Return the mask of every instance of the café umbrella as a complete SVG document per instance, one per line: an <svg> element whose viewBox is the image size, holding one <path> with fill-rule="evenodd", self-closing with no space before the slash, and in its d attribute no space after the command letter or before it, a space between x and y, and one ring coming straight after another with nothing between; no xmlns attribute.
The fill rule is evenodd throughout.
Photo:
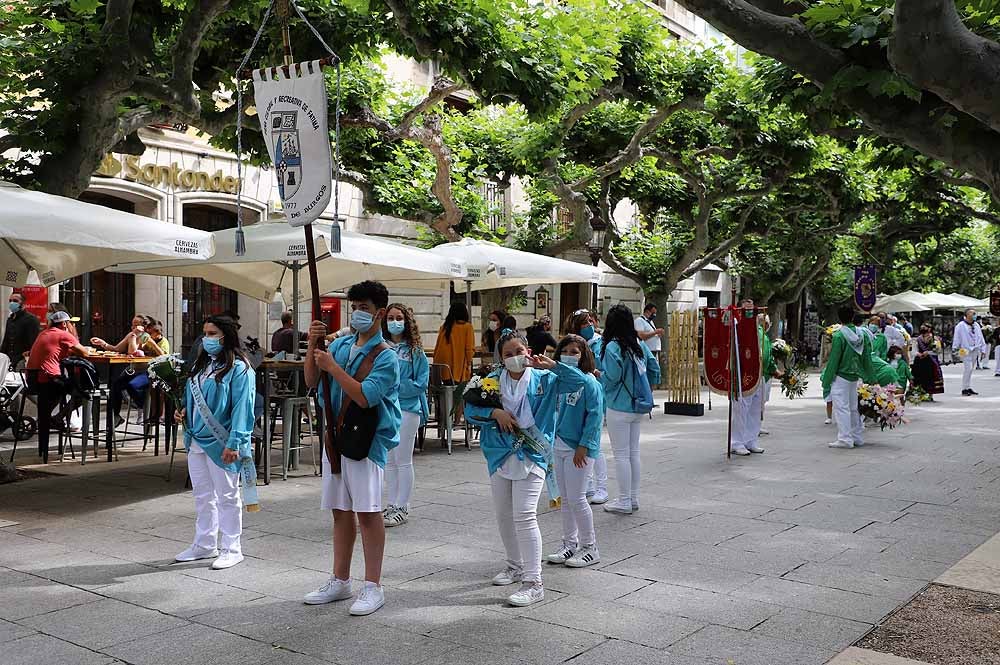
<svg viewBox="0 0 1000 665"><path fill-rule="evenodd" d="M471 306L471 291L542 284L581 283L597 283L600 279L600 270L594 266L518 250L487 241L466 238L459 241L434 247L430 252L452 260L465 260L468 277L455 279L457 289L461 282L465 281L467 306Z"/></svg>
<svg viewBox="0 0 1000 665"><path fill-rule="evenodd" d="M198 263L212 256L215 249L214 239L210 233L64 197L24 189L14 184L0 181L0 284L18 288L27 284L29 274L33 269L44 286L58 284L70 278L121 262L160 259L181 259L190 263Z"/></svg>
<svg viewBox="0 0 1000 665"><path fill-rule="evenodd" d="M307 279L299 280L299 272L306 267L306 251L302 230L282 223L261 223L245 226L246 254L237 256L231 238L233 229L226 229L215 232L218 251L210 260L203 262L179 261L155 261L122 264L109 268L113 272L184 277L198 277L264 302L271 302L279 288L284 296L291 295L296 327L298 323L298 304L312 296ZM324 293L335 291L367 279L380 281L389 287L431 289L447 288L449 281L466 279L465 261L435 255L425 250L384 239L347 231L342 232L343 248L340 253L330 254L328 232L314 225L319 283Z"/></svg>

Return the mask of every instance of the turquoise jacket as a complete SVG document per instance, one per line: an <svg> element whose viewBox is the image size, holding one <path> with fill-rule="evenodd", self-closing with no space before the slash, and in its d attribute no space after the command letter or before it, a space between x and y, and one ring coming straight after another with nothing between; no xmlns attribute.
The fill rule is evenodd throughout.
<svg viewBox="0 0 1000 665"><path fill-rule="evenodd" d="M241 360L236 359L232 368L218 381L213 377L202 383L202 393L209 409L223 428L230 433L224 447L214 436L195 406L191 392L186 383L184 400L186 415L186 427L184 433L185 448L190 451L192 441L197 443L217 466L233 473L239 472L243 458L254 456L250 438L254 427L254 402L256 394L255 372ZM240 454L236 462L228 464L222 462L223 448L235 450Z"/></svg>
<svg viewBox="0 0 1000 665"><path fill-rule="evenodd" d="M402 411L420 414L422 425L427 422L429 411L427 395L429 379L429 363L425 352L419 348L413 348L404 343L395 346L399 370L399 405Z"/></svg>
<svg viewBox="0 0 1000 665"><path fill-rule="evenodd" d="M399 446L399 433L402 417L398 396L399 370L396 350L389 348L378 355L370 372L360 386L370 407L377 405L379 417L375 436L368 458L382 469L386 466L388 450ZM351 335L335 339L330 345L329 350L334 359L345 371L353 376L371 349L385 340L379 331L364 345L351 362L350 351L357 339L357 335ZM331 378L329 382L334 413L338 413L343 399L343 393L339 384ZM325 399L322 380L320 384L320 398Z"/></svg>
<svg viewBox="0 0 1000 665"><path fill-rule="evenodd" d="M632 397L637 396L635 382L638 377L638 371L636 367L629 367L628 363L634 364L630 353L628 360L623 359L622 352L618 342L612 340L604 349L603 367L601 378L601 384L604 390L606 405L608 409L629 413L633 413ZM658 362L645 344L640 343L639 347L643 352L648 381L651 386L659 384L661 379L660 368ZM625 381L630 382L626 386Z"/></svg>
<svg viewBox="0 0 1000 665"><path fill-rule="evenodd" d="M584 374L577 369L558 362L553 371L533 369L527 395L536 424L550 446L553 442L556 428L557 395L575 392L584 387L586 379ZM503 464L507 457L513 453L521 459L527 457L544 470L549 465L543 455L520 448L514 451L515 434L500 431L492 417L493 408L474 406L466 403L465 413L470 422L481 427L480 442L481 449L487 461L489 474L493 475ZM499 381L506 368L492 372L489 376Z"/></svg>
<svg viewBox="0 0 1000 665"><path fill-rule="evenodd" d="M595 458L600 454L601 444L601 436L604 414L604 393L598 380L592 374L586 374L584 386L573 393L558 396L558 405L556 435L566 444L575 450L581 446L586 448L588 457Z"/></svg>
<svg viewBox="0 0 1000 665"><path fill-rule="evenodd" d="M598 371L603 372L603 364L601 356L601 350L603 347L603 339L595 333L595 336L588 341L588 345L595 356L595 367Z"/></svg>

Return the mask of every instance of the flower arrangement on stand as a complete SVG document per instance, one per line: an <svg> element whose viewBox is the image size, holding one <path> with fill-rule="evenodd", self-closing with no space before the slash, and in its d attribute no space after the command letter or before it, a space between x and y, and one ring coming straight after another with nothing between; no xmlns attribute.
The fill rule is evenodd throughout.
<svg viewBox="0 0 1000 665"><path fill-rule="evenodd" d="M861 416L873 419L883 431L886 427L892 429L904 423L903 417L904 407L896 401L896 385L882 386L867 384L860 384L858 388L858 406Z"/></svg>
<svg viewBox="0 0 1000 665"><path fill-rule="evenodd" d="M772 343L772 355L782 366L783 374L780 380L781 391L789 400L802 396L808 386L807 375L808 377L807 365L803 362L795 363L789 367L794 356L795 348L783 339L779 338Z"/></svg>

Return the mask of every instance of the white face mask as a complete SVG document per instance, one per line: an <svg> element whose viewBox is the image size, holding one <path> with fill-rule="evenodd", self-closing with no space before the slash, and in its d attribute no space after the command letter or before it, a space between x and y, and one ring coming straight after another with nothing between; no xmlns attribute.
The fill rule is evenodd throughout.
<svg viewBox="0 0 1000 665"><path fill-rule="evenodd" d="M498 321L490 320L488 324L488 329L493 332L497 331L497 330L499 326L499 322Z"/></svg>
<svg viewBox="0 0 1000 665"><path fill-rule="evenodd" d="M527 365L528 361L528 357L523 355L509 357L504 359L504 365L509 372L516 373L523 372Z"/></svg>
<svg viewBox="0 0 1000 665"><path fill-rule="evenodd" d="M562 354L559 361L566 365L573 367L578 367L580 358L580 356Z"/></svg>

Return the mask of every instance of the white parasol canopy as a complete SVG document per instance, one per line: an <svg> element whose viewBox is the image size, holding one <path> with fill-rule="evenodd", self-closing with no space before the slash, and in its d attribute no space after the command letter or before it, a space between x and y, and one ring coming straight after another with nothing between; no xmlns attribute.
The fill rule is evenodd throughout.
<svg viewBox="0 0 1000 665"><path fill-rule="evenodd" d="M469 288L479 290L540 284L577 283L597 283L600 279L600 271L594 266L517 250L491 242L466 238L460 241L434 247L430 252L452 260L463 260L467 263ZM466 278L456 278L457 283Z"/></svg>
<svg viewBox="0 0 1000 665"><path fill-rule="evenodd" d="M14 287L25 286L30 270L35 270L44 286L56 284L75 276L125 261L182 258L188 262L200 262L212 256L215 250L213 234L72 199L24 189L0 180L0 284Z"/></svg>
<svg viewBox="0 0 1000 665"><path fill-rule="evenodd" d="M265 302L270 302L278 288L300 302L312 296L308 278L298 278L298 271L306 267L306 252L302 228L293 228L284 223L262 223L245 226L246 254L237 257L232 239L233 229L225 229L214 233L219 251L207 262L177 261L151 261L140 263L125 263L112 267L111 271L168 276L199 277ZM322 291L328 293L367 279L378 280L390 287L433 288L446 287L449 280L465 280L466 270L463 260L437 256L425 250L370 236L346 231L342 232L342 253L330 254L327 233L314 226L319 283ZM298 298L294 296L296 279L299 283Z"/></svg>
<svg viewBox="0 0 1000 665"><path fill-rule="evenodd" d="M933 309L933 305L929 299L924 295L911 290L894 295L880 297L877 301L873 311L886 311L891 313L900 312L921 312Z"/></svg>

